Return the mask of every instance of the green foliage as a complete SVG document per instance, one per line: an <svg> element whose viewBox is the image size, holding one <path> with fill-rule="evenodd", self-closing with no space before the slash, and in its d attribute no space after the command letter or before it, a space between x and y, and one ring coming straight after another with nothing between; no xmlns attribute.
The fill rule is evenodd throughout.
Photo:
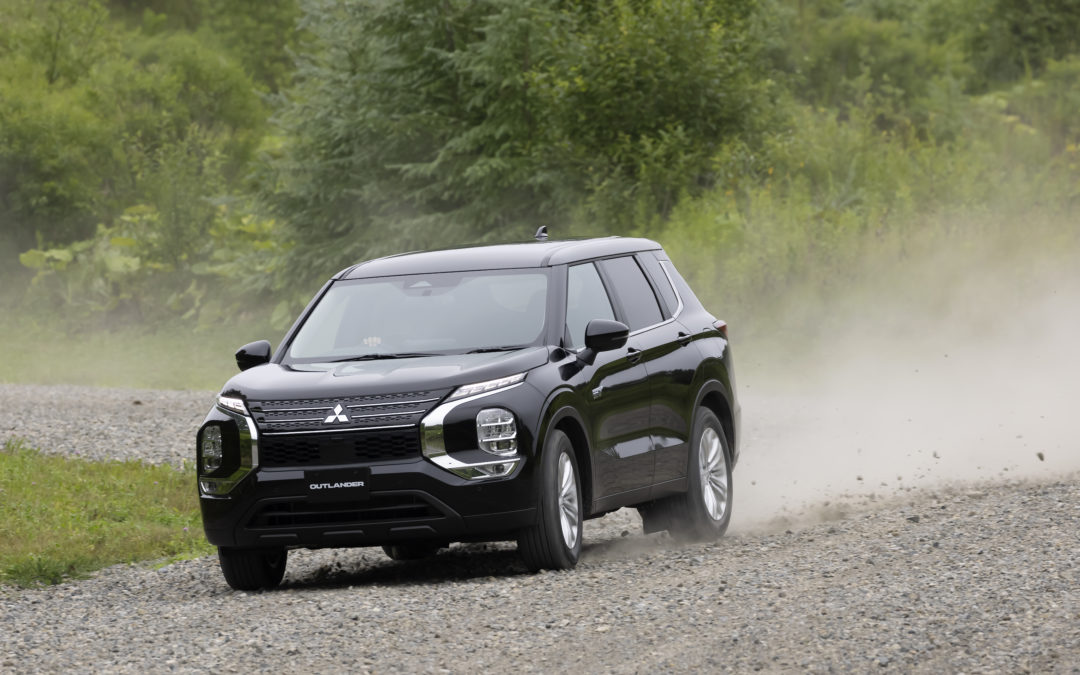
<svg viewBox="0 0 1080 675"><path fill-rule="evenodd" d="M126 208L149 201L164 213L169 207L159 183L188 182L179 164L180 176L169 175L168 158L192 153L191 137L205 146L203 154L219 155L223 181L238 182L261 135L266 112L249 79L228 56L185 34L163 34L147 37L133 33L117 34L115 25L102 25L106 17L100 4L87 0L78 2L16 3L10 7L0 37L0 217L20 247L67 244L91 236L99 223L110 224ZM223 191L221 183L200 193L193 200ZM171 198L193 199L192 195L171 194Z"/></svg>
<svg viewBox="0 0 1080 675"><path fill-rule="evenodd" d="M1026 75L1040 75L1049 63L1080 51L1080 4L1073 0L983 0L974 5L976 20L972 22L968 41L972 62L980 77L977 84L983 87L1011 81Z"/></svg>
<svg viewBox="0 0 1080 675"><path fill-rule="evenodd" d="M668 214L681 194L694 194L716 182L712 158L724 144L737 140L752 146L783 118L776 111L775 88L759 51L765 35L754 22L759 13L758 2L693 2L689 0L653 0L645 3L626 0L609 3L578 3L563 12L565 28L552 34L547 65L536 67L530 77L542 115L543 163L563 177L561 188L589 203L588 215L624 232L627 225L646 226Z"/></svg>
<svg viewBox="0 0 1080 675"><path fill-rule="evenodd" d="M976 242L992 234L996 239L1022 230L1031 219L1041 219L1072 247L1080 245L1080 230L1071 214L1080 199L1080 165L1075 144L1062 147L1055 141L1057 126L1037 128L1026 123L1013 111L1029 102L1033 91L1054 101L1072 94L1075 65L1054 65L1062 80L1053 87L1026 85L1006 94L969 99L958 116L968 121L961 135L942 143L903 131L882 132L878 127L879 110L859 108L842 118L835 112L803 107L796 114L798 132L774 138L763 155L770 166L763 176L745 175L696 199L681 200L661 236L674 260L685 269L707 303L747 326L763 326L760 307L773 305L783 296L800 291L821 299L861 278L864 258L902 260L909 255L956 241Z"/></svg>
<svg viewBox="0 0 1080 675"><path fill-rule="evenodd" d="M93 462L46 455L9 439L0 451L0 538L5 543L0 552L0 583L27 586L58 583L110 565L173 557L204 555L212 550L202 535L193 470L147 465L137 462Z"/></svg>
<svg viewBox="0 0 1080 675"><path fill-rule="evenodd" d="M27 304L74 321L162 320L174 316L200 326L254 316L245 306L274 304L274 325L283 326L326 276L360 259L410 249L523 238L543 223L557 234L640 234L655 236L702 270L724 261L713 287L743 297L776 294L823 269L822 284L874 245L897 247L922 221L945 223L950 212L1029 207L1063 213L1078 202L1077 146L1080 141L1080 7L1072 0L444 0L7 0L0 3L0 258L5 311L28 283Z"/></svg>
<svg viewBox="0 0 1080 675"><path fill-rule="evenodd" d="M957 131L940 118L943 110L947 115L957 96L969 88L975 74L963 46L967 29L959 3L972 0L932 0L923 3L906 0L864 0L842 4L828 0L811 0L797 13L789 13L784 17L795 46L778 64L788 71L798 98L817 107L835 109L846 115L855 107L877 112L876 125L881 129L911 129L938 137Z"/></svg>
<svg viewBox="0 0 1080 675"><path fill-rule="evenodd" d="M201 196L198 181L170 185L169 209L162 211L149 204L129 208L110 226L99 226L95 237L60 248L30 250L20 255L22 265L37 270L28 295L40 308L55 305L69 322L84 322L95 317L108 323L119 319L160 321L173 315L211 325L225 316L241 317L257 309L233 310L240 302L257 307L261 295L274 288L272 274L283 250L276 239L272 221L259 220L244 208L244 204L216 204ZM183 175L173 170L169 175L181 179Z"/></svg>
<svg viewBox="0 0 1080 675"><path fill-rule="evenodd" d="M12 53L40 65L47 83L51 85L58 82L74 83L89 73L93 67L115 48L115 42L108 33L107 10L98 0L9 0L0 10L0 53Z"/></svg>
<svg viewBox="0 0 1080 675"><path fill-rule="evenodd" d="M251 228L248 202L228 195L238 192L264 131L265 109L251 80L228 54L185 32L126 32L92 55L81 72L61 67L64 77L52 77L50 61L41 59L39 51L52 45L32 29L46 19L65 27L75 11L96 12L84 20L104 21L103 8L89 1L65 5L61 22L51 3L35 9L28 4L10 17L18 23L1 43L11 49L0 52L0 217L6 224L6 239L22 252L21 263L37 271L27 298L39 307L53 307L69 319L155 319L174 314L212 322L242 291L207 296L207 286L230 266L217 247L234 247L234 258L254 263L256 255L268 256L280 247L266 243L272 235L265 228L256 234ZM235 288L263 288L267 284L251 277ZM245 276L263 271L268 262L245 269Z"/></svg>
<svg viewBox="0 0 1080 675"><path fill-rule="evenodd" d="M116 16L124 18L129 26L138 28L143 35L154 36L165 33L194 34L203 45L212 45L216 51L227 53L261 89L275 91L288 82L292 69L292 59L289 51L296 48L302 37L296 26L300 13L298 0L108 0Z"/></svg>
<svg viewBox="0 0 1080 675"><path fill-rule="evenodd" d="M1043 76L1038 79L1026 79L1011 88L993 95L1006 102L1008 112L1017 116L1018 120L1030 128L1039 130L1046 135L1054 151L1075 153L1077 146L1080 142L1080 64L1080 56L1071 55L1060 61L1048 60Z"/></svg>
<svg viewBox="0 0 1080 675"><path fill-rule="evenodd" d="M445 243L479 239L510 221L535 219L546 198L543 175L533 176L527 163L528 97L521 74L533 49L527 38L482 42L484 20L495 22L534 12L551 13L544 2L431 3L415 1L398 3L322 1L306 3L304 25L315 38L297 67L298 83L280 103L277 117L284 146L271 162L263 180L262 200L282 219L288 237L297 242L288 264L307 285L364 256L414 247L433 239Z"/></svg>
<svg viewBox="0 0 1080 675"><path fill-rule="evenodd" d="M564 221L573 213L618 231L647 226L668 212L682 192L696 193L716 180L711 154L734 138L752 146L775 117L770 99L773 88L755 46L757 3L662 0L600 4L548 0L461 2L345 2L327 0L306 3L304 25L315 37L298 68L298 85L281 101L277 118L285 144L264 175L262 196L295 242L289 267L309 283L362 257L430 244L521 238L537 224Z"/></svg>
<svg viewBox="0 0 1080 675"><path fill-rule="evenodd" d="M99 171L109 171L113 164L109 125L86 109L87 88L79 85L66 89L27 86L36 76L43 77L39 69L26 62L17 62L0 74L0 217L19 247L31 246L39 238L45 241L67 240L83 236L92 230L97 214L104 209L107 199L102 195Z"/></svg>
<svg viewBox="0 0 1080 675"><path fill-rule="evenodd" d="M276 91L289 83L293 68L292 50L298 49L303 35L295 28L301 14L298 0L218 0L209 5L207 12L208 20L200 30L200 36L204 41L216 44L228 51L254 81L269 91Z"/></svg>

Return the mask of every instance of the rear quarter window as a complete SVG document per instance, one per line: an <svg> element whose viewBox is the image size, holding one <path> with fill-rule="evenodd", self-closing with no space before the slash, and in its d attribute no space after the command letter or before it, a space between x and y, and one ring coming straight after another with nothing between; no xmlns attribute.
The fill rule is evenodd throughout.
<svg viewBox="0 0 1080 675"><path fill-rule="evenodd" d="M599 260L599 265L604 272L609 292L614 294L623 313L625 321L632 331L661 323L664 319L654 291L641 268L632 256Z"/></svg>
<svg viewBox="0 0 1080 675"><path fill-rule="evenodd" d="M661 263L651 251L637 256L639 262L651 280L654 286L659 291L663 313L665 319L673 317L679 305L678 298L667 275L663 271Z"/></svg>

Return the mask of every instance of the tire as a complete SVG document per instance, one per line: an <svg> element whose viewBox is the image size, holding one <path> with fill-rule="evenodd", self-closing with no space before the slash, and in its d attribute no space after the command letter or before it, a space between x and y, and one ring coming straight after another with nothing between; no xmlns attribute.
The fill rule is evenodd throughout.
<svg viewBox="0 0 1080 675"><path fill-rule="evenodd" d="M257 549L239 549L219 547L218 554L220 567L228 585L236 590L248 591L274 588L281 582L286 568L288 551L283 548Z"/></svg>
<svg viewBox="0 0 1080 675"><path fill-rule="evenodd" d="M582 542L583 516L580 477L572 444L566 434L559 430L553 430L549 435L540 460L540 496L536 524L519 532L518 549L527 567L533 572L543 569L572 569L579 559Z"/></svg>
<svg viewBox="0 0 1080 675"><path fill-rule="evenodd" d="M699 407L695 416L691 446L688 458L687 479L687 492L670 499L666 505L669 517L668 530L677 539L695 541L708 541L717 539L725 533L730 522L733 498L731 462L731 454L726 436L718 418L710 409Z"/></svg>
<svg viewBox="0 0 1080 675"><path fill-rule="evenodd" d="M437 543L425 542L408 542L403 543L383 545L382 549L389 558L396 561L401 561L418 560L430 557L436 554L440 548L445 547Z"/></svg>

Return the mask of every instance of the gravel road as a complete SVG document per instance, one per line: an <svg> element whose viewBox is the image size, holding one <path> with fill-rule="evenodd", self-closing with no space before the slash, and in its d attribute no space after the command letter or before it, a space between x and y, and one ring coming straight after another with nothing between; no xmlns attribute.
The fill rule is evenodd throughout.
<svg viewBox="0 0 1080 675"><path fill-rule="evenodd" d="M846 488L826 499L814 491L808 504L783 503L778 490L773 512L763 512L770 472L748 453L736 474L736 515L743 501L757 503L755 518L738 519L731 535L713 544L677 545L664 535L642 536L637 516L624 510L586 524L583 560L574 572L527 574L509 544L456 546L427 562L394 563L376 549L293 552L282 589L250 594L229 591L212 557L160 567L117 566L84 580L38 590L0 589L0 672L79 671L287 671L355 672L598 671L629 672L724 670L744 671L1080 672L1080 475L993 476L950 486L930 482L862 492ZM177 465L189 456L192 434L212 400L211 393L0 385L0 439L18 436L51 451L87 457L135 457ZM750 423L746 433L760 453L785 432ZM789 403L748 393L743 406L760 411Z"/></svg>

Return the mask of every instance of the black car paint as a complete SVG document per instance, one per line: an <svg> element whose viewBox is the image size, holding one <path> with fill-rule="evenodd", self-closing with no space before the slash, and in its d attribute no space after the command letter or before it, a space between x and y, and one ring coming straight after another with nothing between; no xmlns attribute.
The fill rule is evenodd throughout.
<svg viewBox="0 0 1080 675"><path fill-rule="evenodd" d="M645 239L610 239L480 247L384 258L345 269L324 285L294 323L268 363L251 367L230 379L221 394L246 400L316 399L425 390L444 390L527 371L523 384L454 408L444 423L447 451L462 457L484 452L476 448L475 413L493 404L513 411L518 420L522 463L508 477L469 482L420 457L406 461L366 463L362 468L369 481L363 503L330 515L342 522L304 523L303 509L319 501L310 488L313 478L349 474L352 465L255 469L225 497L204 496L200 501L206 534L212 544L230 547L288 546L295 547L365 546L420 539L451 541L512 539L518 530L535 522L538 494L536 453L552 429L560 428L570 436L578 456L586 518L687 490L687 454L695 409L705 404L720 417L731 448L733 465L739 456L739 414L727 341L658 245ZM418 273L531 267L545 268L550 276L545 344L516 351L341 363L326 367L288 363L287 352L294 335L326 291L339 280ZM680 314L658 325L631 332L622 348L595 353L561 348L567 264L622 255L654 256L665 263L681 300ZM403 504L414 498L427 504L420 517L368 518L365 507L392 498ZM281 526L248 527L259 514L281 508ZM236 424L236 416L214 407L203 423ZM361 528L347 522L350 517L364 522ZM202 427L196 442L201 449Z"/></svg>

